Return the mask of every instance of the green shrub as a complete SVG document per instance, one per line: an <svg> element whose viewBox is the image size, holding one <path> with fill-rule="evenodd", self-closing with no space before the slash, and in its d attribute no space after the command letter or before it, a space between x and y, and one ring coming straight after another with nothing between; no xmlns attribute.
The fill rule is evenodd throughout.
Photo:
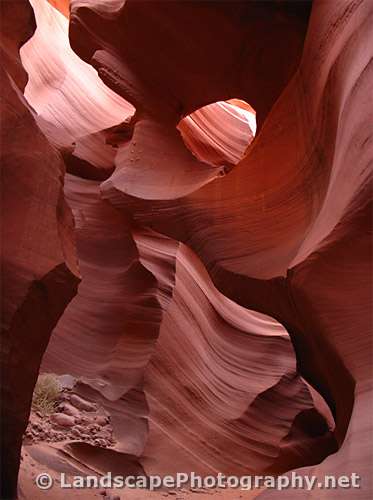
<svg viewBox="0 0 373 500"><path fill-rule="evenodd" d="M56 376L52 374L45 373L40 375L39 376L36 384L34 390L32 402L32 408L34 411L38 411L45 415L52 413L55 410L59 396L61 392L62 388Z"/></svg>

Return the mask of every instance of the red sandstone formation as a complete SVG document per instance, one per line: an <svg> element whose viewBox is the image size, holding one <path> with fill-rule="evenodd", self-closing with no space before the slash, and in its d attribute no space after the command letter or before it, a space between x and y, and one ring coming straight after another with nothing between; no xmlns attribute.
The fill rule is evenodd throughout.
<svg viewBox="0 0 373 500"><path fill-rule="evenodd" d="M23 433L27 424L32 394L38 373L42 356L47 346L51 331L70 300L76 292L79 276L74 241L72 216L63 195L63 183L64 167L61 157L51 146L36 124L32 111L22 94L26 78L16 50L34 30L34 19L31 7L26 2L6 3L1 5L2 27L1 43L4 65L1 71L1 112L2 226L2 331L1 424L2 452L1 462L5 465L2 476L2 498L8 498L14 495L18 471Z"/></svg>
<svg viewBox="0 0 373 500"><path fill-rule="evenodd" d="M158 474L194 471L203 474L279 474L293 470L314 475L358 473L363 479L359 490L291 490L291 497L332 498L349 497L367 499L372 495L371 410L372 406L371 275L372 80L373 4L368 0L317 0L312 3L279 1L224 2L113 0L26 0L2 3L2 143L4 330L2 398L5 478L4 498L15 497L22 435L26 429L33 387L40 371L72 375L79 380L73 391L103 408L110 417L114 441L109 448L68 436L59 450L29 447L30 454L56 466L61 457L70 469ZM289 492L263 491L260 496L288 496Z"/></svg>

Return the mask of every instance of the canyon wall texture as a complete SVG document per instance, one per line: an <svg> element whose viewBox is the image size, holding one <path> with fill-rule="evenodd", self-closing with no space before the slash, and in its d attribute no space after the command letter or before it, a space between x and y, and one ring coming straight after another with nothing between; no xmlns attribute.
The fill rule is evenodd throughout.
<svg viewBox="0 0 373 500"><path fill-rule="evenodd" d="M37 126L33 112L21 93L28 78L20 62L18 50L21 45L33 32L35 24L32 8L27 2L6 2L1 4L2 30L1 45L3 66L1 70L1 191L2 213L2 251L1 274L2 301L1 394L2 485L1 498L8 498L15 495L22 439L28 420L33 389L38 375L41 359L47 346L50 334L69 301L76 294L79 275L74 240L72 214L65 201L63 191L63 178L65 170L61 155L53 148Z"/></svg>
<svg viewBox="0 0 373 500"><path fill-rule="evenodd" d="M3 430L7 486L3 498L15 496L20 449L38 369L79 378L78 393L101 404L111 416L116 444L109 450L77 441L64 447L65 458L99 472L127 470L128 464L150 475L193 471L203 474L285 473L290 470L317 475L358 473L362 478L362 488L353 491L354 499L372 497L372 243L373 3L368 0L317 0L311 2L180 2L128 0L27 0L2 4L4 18L2 40L3 78L2 122L3 256ZM350 490L291 491L291 497L334 498L351 495ZM290 492L264 491L261 496L279 496Z"/></svg>

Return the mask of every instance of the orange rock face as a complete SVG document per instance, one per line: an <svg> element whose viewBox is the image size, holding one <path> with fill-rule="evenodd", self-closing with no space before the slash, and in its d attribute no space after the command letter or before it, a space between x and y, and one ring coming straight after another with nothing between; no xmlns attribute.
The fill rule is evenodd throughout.
<svg viewBox="0 0 373 500"><path fill-rule="evenodd" d="M78 378L76 393L104 409L114 432L110 450L80 442L61 444L67 464L101 472L127 470L160 475L194 471L200 474L285 474L294 471L319 477L357 473L362 479L361 489L290 491L295 498L370 498L372 491L372 268L372 38L373 4L369 1L261 2L225 2L114 0L26 1L2 5L4 22L1 47L4 61L2 114L4 335L2 412L6 476L5 498L15 498L22 434L26 428L32 393L39 370ZM260 496L287 496L289 491L263 491Z"/></svg>
<svg viewBox="0 0 373 500"><path fill-rule="evenodd" d="M63 195L63 178L65 169L60 155L50 144L37 125L32 111L22 93L27 77L20 63L17 47L32 33L34 25L33 11L27 2L2 3L2 50L5 64L1 71L1 157L2 255L1 282L2 288L1 407L2 467L3 465L1 498L10 498L15 495L22 439L28 420L33 389L36 381L42 356L47 346L50 334L71 298L75 295L79 278L79 273L74 240L72 215Z"/></svg>

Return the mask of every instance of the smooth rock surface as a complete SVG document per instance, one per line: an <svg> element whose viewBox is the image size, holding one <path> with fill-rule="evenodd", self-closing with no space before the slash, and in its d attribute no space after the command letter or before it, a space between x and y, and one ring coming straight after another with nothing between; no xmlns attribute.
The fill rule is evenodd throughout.
<svg viewBox="0 0 373 500"><path fill-rule="evenodd" d="M163 474L192 471L208 475L221 471L228 474L296 472L315 475L360 473L363 487L355 490L291 490L291 497L370 499L372 492L372 270L372 42L373 3L367 0L316 0L312 2L181 2L129 0L32 0L37 26L36 34L18 51L35 27L28 2L6 7L2 42L5 70L2 108L5 178L4 322L5 326L5 418L8 494L14 496L22 437L38 370L75 376L74 396L96 404L109 419L115 440L110 448L103 445L99 422L83 416L81 424L95 434L93 441L63 444L65 462L98 471ZM73 238L76 242L82 281L75 297L78 275ZM258 129L253 141L254 126L245 113L255 110ZM290 493L266 490L259 496L284 497ZM63 160L68 173L62 194ZM34 436L43 436L43 429L35 428ZM74 226L65 199L73 211ZM18 22L10 23L15 9Z"/></svg>

